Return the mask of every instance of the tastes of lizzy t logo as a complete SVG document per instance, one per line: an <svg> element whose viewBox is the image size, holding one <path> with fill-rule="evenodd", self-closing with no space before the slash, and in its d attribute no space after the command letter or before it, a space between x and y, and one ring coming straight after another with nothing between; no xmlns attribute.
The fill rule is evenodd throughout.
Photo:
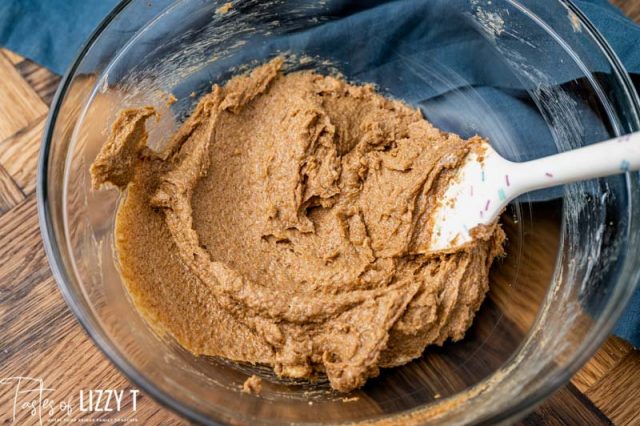
<svg viewBox="0 0 640 426"><path fill-rule="evenodd" d="M21 423L30 419L34 422L42 425L46 423L93 423L116 422L120 423L129 422L137 422L137 418L129 416L136 413L139 390L95 389L83 389L65 399L55 400L52 395L56 389L47 387L42 379L27 377L17 376L13 377L0 378L0 396L9 394L9 412L0 414L0 420L9 420L13 423ZM1 397L0 401L6 401L5 397ZM3 414L9 418L2 419Z"/></svg>

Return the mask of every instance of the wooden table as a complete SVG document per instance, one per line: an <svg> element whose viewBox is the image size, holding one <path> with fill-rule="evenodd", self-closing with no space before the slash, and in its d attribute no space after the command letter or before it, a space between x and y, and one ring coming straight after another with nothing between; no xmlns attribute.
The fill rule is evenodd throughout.
<svg viewBox="0 0 640 426"><path fill-rule="evenodd" d="M129 391L135 387L108 361L87 336L63 302L49 269L40 238L35 201L35 184L37 156L46 115L59 78L28 60L3 49L0 53L0 378L23 376L42 379L45 386L56 389L48 394L59 410L61 401L78 395L79 390L106 389L124 390L127 395L119 412L84 414L76 410L73 417L98 419L104 421L134 417L142 424L182 424L186 422L145 395L139 394L135 413ZM522 424L640 424L640 353L618 338L611 337L568 385L557 392L523 420ZM15 385L0 385L0 423L11 424ZM615 0L633 19L640 20L640 0ZM17 407L15 424L38 424L38 415L32 417L27 410ZM51 416L43 412L44 421ZM23 381L23 389L30 385ZM59 413L50 417L61 417Z"/></svg>

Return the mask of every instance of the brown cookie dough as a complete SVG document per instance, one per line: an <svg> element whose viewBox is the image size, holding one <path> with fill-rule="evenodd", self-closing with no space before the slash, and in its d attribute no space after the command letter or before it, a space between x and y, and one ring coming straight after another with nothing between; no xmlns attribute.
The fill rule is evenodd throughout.
<svg viewBox="0 0 640 426"><path fill-rule="evenodd" d="M253 375L248 378L244 381L242 388L242 392L252 394L259 395L262 390L262 379L254 375Z"/></svg>
<svg viewBox="0 0 640 426"><path fill-rule="evenodd" d="M192 353L270 365L279 376L301 378L326 373L333 388L344 392L360 387L382 367L399 366L419 356L427 345L462 339L488 289L488 271L495 257L502 253L503 231L496 225L456 253L426 254L430 231L428 223L438 197L470 148L482 141L478 136L469 140L435 129L416 109L377 94L371 86L354 86L340 79L309 72L281 73L282 60L278 58L221 86L214 86L160 153L146 147L145 121L155 113L149 108L122 111L91 170L96 188L108 182L128 191L117 212L116 245L123 277L137 307L151 323L167 331Z"/></svg>

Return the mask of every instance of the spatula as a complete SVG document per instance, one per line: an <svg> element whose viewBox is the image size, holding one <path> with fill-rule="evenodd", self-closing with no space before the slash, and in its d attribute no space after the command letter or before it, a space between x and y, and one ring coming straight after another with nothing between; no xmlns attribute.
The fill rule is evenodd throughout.
<svg viewBox="0 0 640 426"><path fill-rule="evenodd" d="M458 173L446 189L441 202L434 214L429 252L448 251L461 247L472 239L474 229L479 230L478 225L492 225L509 202L521 194L540 189L562 185L567 183L640 170L640 131L577 149L531 161L518 163L504 159L487 143L483 143L480 149L475 149L470 151Z"/></svg>

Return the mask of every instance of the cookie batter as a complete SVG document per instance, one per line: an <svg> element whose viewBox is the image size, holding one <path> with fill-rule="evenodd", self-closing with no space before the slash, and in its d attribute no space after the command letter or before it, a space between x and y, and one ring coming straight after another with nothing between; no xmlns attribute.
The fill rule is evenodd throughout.
<svg viewBox="0 0 640 426"><path fill-rule="evenodd" d="M145 122L156 113L151 107L122 111L113 126L112 133L91 168L94 187L112 184L127 193L117 212L116 245L123 278L135 304L151 323L174 336L180 344L195 354L270 365L280 377L309 378L325 373L334 389L345 393L361 386L382 367L396 367L420 356L426 346L463 338L488 290L488 273L493 260L502 253L504 234L497 224L464 248L452 253L427 254L430 233L429 218L441 194L467 152L482 141L478 136L467 140L435 128L415 109L377 94L371 85L357 86L338 78L306 71L283 74L279 57L243 76L236 77L207 94L161 152L148 149Z"/></svg>

